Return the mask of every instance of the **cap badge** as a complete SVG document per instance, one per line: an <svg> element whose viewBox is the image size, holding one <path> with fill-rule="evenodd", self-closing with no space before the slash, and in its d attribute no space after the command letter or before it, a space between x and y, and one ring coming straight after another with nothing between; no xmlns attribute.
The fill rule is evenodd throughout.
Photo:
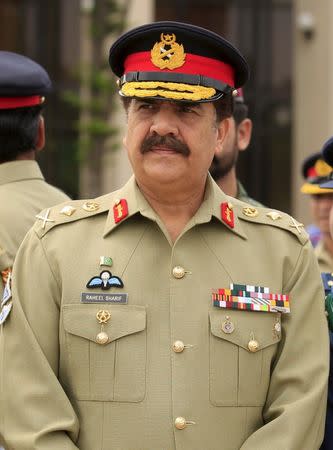
<svg viewBox="0 0 333 450"><path fill-rule="evenodd" d="M234 220L233 205L229 202L223 202L221 205L221 217L222 219L229 227L234 228Z"/></svg>
<svg viewBox="0 0 333 450"><path fill-rule="evenodd" d="M181 67L185 62L185 58L186 54L184 51L183 45L176 42L176 36L174 33L168 34L161 33L161 42L156 42L154 46L151 51L151 60L153 64L157 67L161 69L167 69L172 70Z"/></svg>

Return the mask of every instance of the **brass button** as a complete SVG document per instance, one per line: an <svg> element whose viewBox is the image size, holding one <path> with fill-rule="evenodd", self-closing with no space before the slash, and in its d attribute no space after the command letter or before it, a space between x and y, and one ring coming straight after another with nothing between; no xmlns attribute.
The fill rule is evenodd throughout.
<svg viewBox="0 0 333 450"><path fill-rule="evenodd" d="M184 277L185 275L185 269L183 267L179 266L175 266L172 271L174 278L180 279Z"/></svg>
<svg viewBox="0 0 333 450"><path fill-rule="evenodd" d="M248 343L248 348L250 352L257 352L259 349L259 345L258 341L257 341L253 339L251 339Z"/></svg>
<svg viewBox="0 0 333 450"><path fill-rule="evenodd" d="M185 346L183 342L180 340L178 340L174 342L172 346L174 352L179 353L180 353L184 350Z"/></svg>
<svg viewBox="0 0 333 450"><path fill-rule="evenodd" d="M176 428L180 430L184 429L185 427L186 429L186 422L185 418L181 417L178 417L176 418L174 423Z"/></svg>
<svg viewBox="0 0 333 450"><path fill-rule="evenodd" d="M102 331L101 332L97 334L96 338L96 342L101 345L103 345L107 343L109 338L107 333L106 333Z"/></svg>

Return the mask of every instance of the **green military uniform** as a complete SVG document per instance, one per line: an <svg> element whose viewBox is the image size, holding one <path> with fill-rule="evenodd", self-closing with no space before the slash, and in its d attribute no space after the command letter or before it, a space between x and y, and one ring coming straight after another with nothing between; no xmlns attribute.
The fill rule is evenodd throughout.
<svg viewBox="0 0 333 450"><path fill-rule="evenodd" d="M237 199L250 204L254 206L263 206L261 203L250 197L242 184L238 179L237 182Z"/></svg>
<svg viewBox="0 0 333 450"><path fill-rule="evenodd" d="M9 449L22 450L173 450L268 450L312 450L319 447L323 434L328 368L328 342L323 290L314 254L305 232L290 216L264 208L256 209L225 195L209 176L203 203L174 244L170 241L164 225L139 190L133 178L120 190L90 202L78 201L56 206L30 230L21 247L13 271L11 312L1 329L2 372L1 379L0 431L6 438ZM213 306L212 290L229 288L231 282L269 288L271 293L289 294L290 298L290 313L232 309ZM221 205L227 205L234 217L221 215ZM109 281L115 286L107 290Z"/></svg>
<svg viewBox="0 0 333 450"><path fill-rule="evenodd" d="M1 219L0 230L0 272L11 267L18 249L26 233L36 220L35 216L45 208L62 202L69 199L63 192L45 182L44 178L36 161L30 160L21 160L0 164L0 215ZM0 296L2 291L2 283L0 279Z"/></svg>
<svg viewBox="0 0 333 450"><path fill-rule="evenodd" d="M323 240L320 240L314 250L316 256L318 261L319 267L321 272L333 272L333 259L331 254L327 250L324 246L324 244Z"/></svg>

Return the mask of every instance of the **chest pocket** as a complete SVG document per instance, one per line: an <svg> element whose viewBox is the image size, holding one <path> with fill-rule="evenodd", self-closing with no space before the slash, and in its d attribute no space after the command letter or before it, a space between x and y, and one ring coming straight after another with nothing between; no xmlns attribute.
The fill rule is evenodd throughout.
<svg viewBox="0 0 333 450"><path fill-rule="evenodd" d="M281 339L281 330L280 313L274 313L219 309L210 311L209 359L210 363L210 401L217 406L263 406L266 398L270 380L271 369L277 349L277 344Z"/></svg>
<svg viewBox="0 0 333 450"><path fill-rule="evenodd" d="M139 402L144 399L146 387L146 308L142 306L114 305L116 306L90 304L88 305L74 304L72 305L64 305L62 309L63 319L65 352L61 356L63 381L67 387L78 400L112 401L125 402ZM96 318L96 314L103 309L107 310L111 315L108 321L103 326L103 330L108 336L108 341L104 344L97 344L97 336L101 331L101 325Z"/></svg>

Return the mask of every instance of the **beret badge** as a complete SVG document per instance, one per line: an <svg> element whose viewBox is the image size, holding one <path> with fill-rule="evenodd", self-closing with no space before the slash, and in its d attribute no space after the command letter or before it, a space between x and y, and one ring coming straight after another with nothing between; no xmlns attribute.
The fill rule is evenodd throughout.
<svg viewBox="0 0 333 450"><path fill-rule="evenodd" d="M161 69L167 69L172 70L181 67L185 62L186 53L184 51L183 45L176 42L176 36L174 33L168 34L161 33L161 42L156 42L154 46L151 51L151 60L153 64L157 67Z"/></svg>

